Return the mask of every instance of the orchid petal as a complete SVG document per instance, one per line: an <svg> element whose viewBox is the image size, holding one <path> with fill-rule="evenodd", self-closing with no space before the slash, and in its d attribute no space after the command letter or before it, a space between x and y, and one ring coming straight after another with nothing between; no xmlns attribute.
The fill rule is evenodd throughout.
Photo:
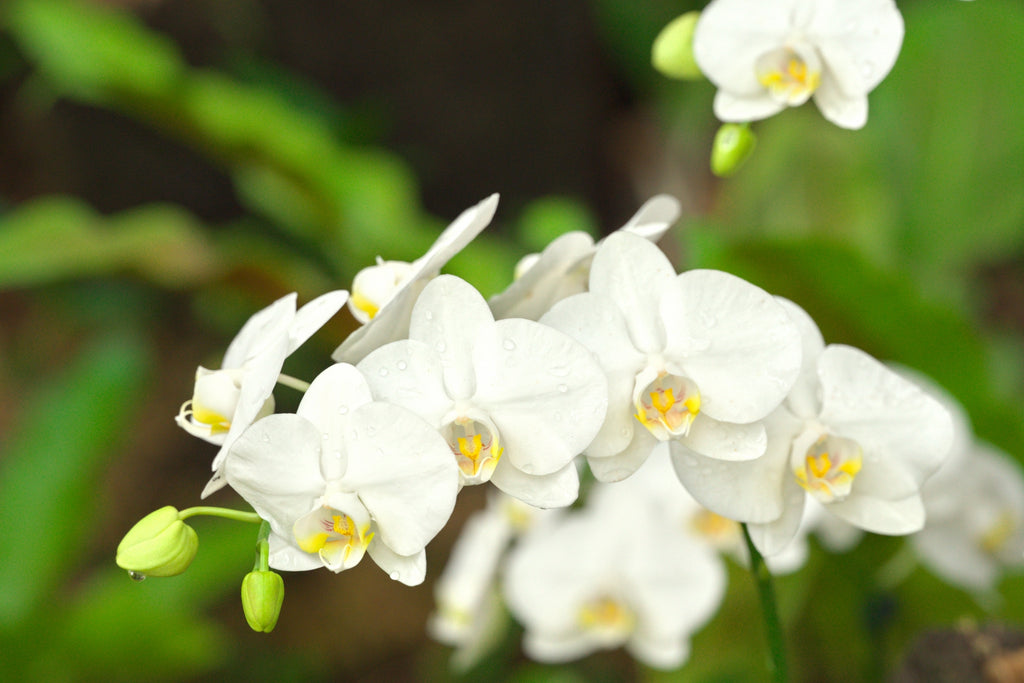
<svg viewBox="0 0 1024 683"><path fill-rule="evenodd" d="M678 275L678 289L664 299L661 314L666 323L669 341L665 356L681 360L685 374L696 382L701 392L701 412L715 419L729 422L748 423L762 418L779 405L792 387L801 367L801 341L799 332L784 308L765 291L731 274L710 270L695 270Z"/></svg>
<svg viewBox="0 0 1024 683"><path fill-rule="evenodd" d="M447 444L434 427L397 405L375 402L356 408L347 437L348 466L341 484L344 489L356 492L377 524L380 539L395 552L404 555L411 555L421 550L447 522L453 509L458 488L458 469Z"/></svg>
<svg viewBox="0 0 1024 683"><path fill-rule="evenodd" d="M374 351L361 361L357 367L362 372L370 386L374 396L378 399L399 405L417 414L435 426L440 428L442 419L452 407L452 400L445 391L442 361L434 350L423 343L415 340L403 340L389 344Z"/></svg>
<svg viewBox="0 0 1024 683"><path fill-rule="evenodd" d="M343 307L348 299L349 293L344 290L336 290L322 295L302 306L296 313L288 329L289 343L287 352L289 355L306 341Z"/></svg>
<svg viewBox="0 0 1024 683"><path fill-rule="evenodd" d="M410 555L399 555L385 544L375 539L367 548L367 552L377 565L388 574L390 578L409 586L419 585L424 581L426 572L426 554L424 549Z"/></svg>
<svg viewBox="0 0 1024 683"><path fill-rule="evenodd" d="M282 335L287 336L287 330L295 315L297 294L291 292L250 317L227 347L222 364L222 368L240 368L251 358L263 351L264 345L273 343Z"/></svg>
<svg viewBox="0 0 1024 683"><path fill-rule="evenodd" d="M561 469L553 473L544 475L528 475L502 459L498 464L490 480L501 491L529 505L539 508L557 508L570 506L577 499L579 490L579 477L575 464L571 462Z"/></svg>
<svg viewBox="0 0 1024 683"><path fill-rule="evenodd" d="M862 529L879 534L894 535L904 535L916 532L923 528L925 520L925 512L920 496L915 494L899 501L884 500L862 495L852 495L843 501L829 504L826 507L831 513Z"/></svg>
<svg viewBox="0 0 1024 683"><path fill-rule="evenodd" d="M470 359L477 336L494 321L486 302L476 289L463 280L451 275L442 275L431 281L424 289L413 310L410 326L410 339L419 341L434 349L441 361L444 371L444 379L448 394L455 399L464 399L473 395L476 380Z"/></svg>
<svg viewBox="0 0 1024 683"><path fill-rule="evenodd" d="M511 319L501 321L482 331L471 353L478 380L474 403L486 411L497 426L506 449L505 459L528 474L548 474L564 467L591 442L603 422L607 408L607 379L592 354L569 336L550 327L528 320Z"/></svg>
<svg viewBox="0 0 1024 683"><path fill-rule="evenodd" d="M320 469L320 453L321 433L311 422L294 414L276 414L264 418L243 433L230 450L224 464L224 478L256 511L263 518L270 522L274 532L285 538L291 538L293 522L314 508L316 500L323 494L325 484Z"/></svg>
<svg viewBox="0 0 1024 683"><path fill-rule="evenodd" d="M634 347L643 352L659 352L665 346L665 330L660 317L659 302L662 292L671 287L675 276L675 271L668 259L659 248L639 236L626 232L618 232L606 237L596 252L591 269L590 292L613 301L625 320Z"/></svg>

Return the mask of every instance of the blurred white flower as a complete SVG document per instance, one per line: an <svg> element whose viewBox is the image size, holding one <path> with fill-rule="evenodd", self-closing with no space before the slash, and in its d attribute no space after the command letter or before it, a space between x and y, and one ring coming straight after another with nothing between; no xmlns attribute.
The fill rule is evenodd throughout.
<svg viewBox="0 0 1024 683"><path fill-rule="evenodd" d="M452 659L453 666L463 671L473 665L498 639L507 624L507 617L502 607L499 589L499 578L506 553L516 539L545 525L562 513L561 509L541 509L532 507L498 490L491 490L486 508L475 513L467 520L452 550L447 563L434 588L436 607L428 622L428 630L435 639L456 649Z"/></svg>
<svg viewBox="0 0 1024 683"><path fill-rule="evenodd" d="M478 235L490 222L497 208L499 194L494 194L464 212L445 229L425 254L411 263L378 259L377 265L361 270L353 280L352 295L349 302L351 312L363 325L352 332L333 353L333 360L356 364L373 350L387 343L405 338L408 334L410 314L414 303L428 281L437 276L444 265Z"/></svg>
<svg viewBox="0 0 1024 683"><path fill-rule="evenodd" d="M369 387L357 369L344 363L330 366L311 383L295 414L272 414L247 429L229 450L224 467L225 480L271 525L269 566L281 570L298 571L326 567L337 573L356 565L366 552L391 578L412 586L422 582L425 574L425 546L450 518L458 490L456 468L446 443L431 425L401 407L372 400Z"/></svg>
<svg viewBox="0 0 1024 683"><path fill-rule="evenodd" d="M359 365L378 398L401 405L421 415L443 433L459 466L459 479L463 485L493 482L500 490L538 507L559 507L573 503L578 493L578 475L573 460L598 432L607 408L607 382L601 369L588 350L563 333L533 321L518 319L495 321L483 297L468 283L452 275L442 275L426 285L412 312L408 339L394 342L372 352Z"/></svg>
<svg viewBox="0 0 1024 683"><path fill-rule="evenodd" d="M714 103L715 113L722 121L741 122L766 118L790 106L799 106L812 97L826 119L844 128L856 129L865 125L868 110L867 95L883 80L895 63L901 47L904 29L903 20L893 0L713 0L702 12L694 34L694 55L703 73L719 88Z"/></svg>
<svg viewBox="0 0 1024 683"><path fill-rule="evenodd" d="M928 516L924 529L909 538L922 562L943 579L953 584L975 592L992 592L1006 567L1024 567L1024 478L1020 465L1004 453L985 444L973 444L969 449L951 460L933 477L924 484L923 496Z"/></svg>
<svg viewBox="0 0 1024 683"><path fill-rule="evenodd" d="M586 291L592 261L598 247L590 235L581 231L574 231L562 235L554 240L539 254L532 254L521 260L517 267L516 279L505 291L491 298L489 304L496 319L516 317L537 320L557 302L572 295ZM679 217L680 207L676 199L668 195L658 195L647 201L619 231L636 234L656 243Z"/></svg>
<svg viewBox="0 0 1024 683"><path fill-rule="evenodd" d="M504 594L511 613L525 628L524 647L527 656L545 662L561 662L578 658L596 650L624 647L644 664L667 670L680 666L689 656L689 637L717 611L727 580L720 557L707 545L698 543L646 505L602 504L596 500L579 511L571 511L523 539L511 552L505 574Z"/></svg>
<svg viewBox="0 0 1024 683"><path fill-rule="evenodd" d="M349 293L339 290L322 295L296 310L296 293L289 294L253 315L229 344L219 370L197 369L194 392L191 400L184 403L175 419L178 425L193 435L220 446L212 465L214 474L202 493L204 498L223 487L222 465L227 451L235 440L256 420L274 412L273 389L278 382L285 359L300 346L343 306Z"/></svg>
<svg viewBox="0 0 1024 683"><path fill-rule="evenodd" d="M577 338L599 358L609 381L609 409L603 427L584 453L597 479L612 482L626 477L640 466L660 440L682 445L715 459L748 460L761 456L765 447L765 430L758 422L783 401L800 368L800 335L784 309L765 291L737 277L720 271L696 270L677 275L668 259L656 246L634 234L620 233L609 236L597 250L591 269L588 291L558 302L540 321Z"/></svg>

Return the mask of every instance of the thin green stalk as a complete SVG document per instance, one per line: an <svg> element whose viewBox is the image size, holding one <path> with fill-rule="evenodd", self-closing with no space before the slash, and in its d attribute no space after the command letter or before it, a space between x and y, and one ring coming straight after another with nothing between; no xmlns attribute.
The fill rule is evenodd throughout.
<svg viewBox="0 0 1024 683"><path fill-rule="evenodd" d="M779 616L771 574L762 556L752 541L746 524L741 524L749 555L750 571L755 583L760 601L767 634L772 680L776 683L788 683L788 671L784 636Z"/></svg>
<svg viewBox="0 0 1024 683"><path fill-rule="evenodd" d="M251 523L258 523L262 521L257 513L238 510L215 507L198 506L185 509L179 512L179 519L183 520L189 517L199 515L213 516L222 518Z"/></svg>
<svg viewBox="0 0 1024 683"><path fill-rule="evenodd" d="M269 571L269 544L268 539L270 531L270 526L268 522L263 519L258 534L253 571Z"/></svg>

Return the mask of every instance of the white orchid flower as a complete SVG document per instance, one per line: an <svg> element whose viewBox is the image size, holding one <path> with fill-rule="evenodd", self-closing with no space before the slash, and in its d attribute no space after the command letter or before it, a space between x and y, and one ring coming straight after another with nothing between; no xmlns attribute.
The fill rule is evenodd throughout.
<svg viewBox="0 0 1024 683"><path fill-rule="evenodd" d="M562 235L551 242L541 253L527 256L517 266L516 278L506 290L490 299L489 304L496 319L516 317L537 320L555 303L572 295L586 291L592 261L598 247L590 235L581 231L574 231ZM678 218L680 213L679 201L668 195L657 195L646 202L620 230L638 235L656 243Z"/></svg>
<svg viewBox="0 0 1024 683"><path fill-rule="evenodd" d="M541 509L532 507L494 488L489 492L487 505L469 518L462 529L449 557L443 572L435 584L434 591L437 608L428 621L428 630L435 639L456 649L452 659L453 665L464 671L474 664L503 633L507 618L501 604L499 589L500 574L508 549L518 538L542 528L563 513L563 509Z"/></svg>
<svg viewBox="0 0 1024 683"><path fill-rule="evenodd" d="M423 416L440 430L450 446L464 485L492 481L500 490L538 507L561 507L574 501L578 491L578 475L572 459L590 442L604 419L607 403L606 378L591 354L569 336L533 321L514 319L495 321L483 298L471 285L452 275L441 275L426 286L412 311L409 338L377 349L359 364L378 398L403 406Z"/></svg>
<svg viewBox="0 0 1024 683"><path fill-rule="evenodd" d="M505 573L504 594L511 613L525 628L524 647L527 656L546 663L573 660L597 650L624 647L635 657L652 668L671 669L680 666L689 656L689 637L717 611L727 582L721 559L707 545L696 542L644 505L588 505L580 511L572 511L526 537L511 551Z"/></svg>
<svg viewBox="0 0 1024 683"><path fill-rule="evenodd" d="M178 425L193 435L221 447L212 463L214 474L202 493L203 498L223 487L222 467L227 451L235 440L256 420L274 412L273 389L278 382L295 383L280 375L285 359L341 309L348 297L348 292L339 290L322 295L296 310L297 295L293 293L283 297L251 317L228 346L220 369L214 370L198 367L192 399L184 403L175 419Z"/></svg>
<svg viewBox="0 0 1024 683"><path fill-rule="evenodd" d="M609 381L609 409L603 427L585 452L594 475L603 482L623 479L639 467L659 442L678 443L712 458L749 461L762 455L766 444L764 428L758 423L784 399L800 369L800 335L782 306L763 290L732 275L718 271L696 270L677 275L667 258L656 246L634 234L622 233L610 235L596 252L590 274L589 291L558 302L540 321L569 334L598 355Z"/></svg>
<svg viewBox="0 0 1024 683"><path fill-rule="evenodd" d="M408 334L411 310L420 293L428 281L437 276L444 265L478 235L491 221L497 208L499 194L493 194L464 212L445 229L424 255L410 263L378 259L377 265L359 271L353 282L350 310L363 325L351 333L333 354L333 360L356 364L373 350L387 343L405 338Z"/></svg>
<svg viewBox="0 0 1024 683"><path fill-rule="evenodd" d="M764 457L752 463L723 462L682 450L673 452L673 461L681 481L702 504L723 515L749 524L752 541L768 557L784 550L803 521L806 495L812 497L832 514L863 530L898 536L922 529L926 515L920 493L922 484L946 459L953 441L953 426L948 410L916 385L856 348L840 345L825 346L811 318L794 304L787 302L787 309L802 328L804 340L805 367L786 402L765 421L769 442Z"/></svg>
<svg viewBox="0 0 1024 683"><path fill-rule="evenodd" d="M909 539L924 564L946 581L971 591L982 593L994 591L997 583L1006 568L1024 566L1024 479L1019 465L1003 452L984 444L975 444L963 457L952 462L949 470L943 469L925 484L924 499L928 517L924 528Z"/></svg>
<svg viewBox="0 0 1024 683"><path fill-rule="evenodd" d="M425 574L425 546L449 520L457 494L457 470L446 443L431 425L399 406L373 401L367 382L353 365L337 364L326 369L311 384L295 414L272 414L248 428L229 450L224 469L225 480L271 525L269 566L281 570L298 571L326 567L338 573L357 564L366 553L393 579L412 586L421 583Z"/></svg>
<svg viewBox="0 0 1024 683"><path fill-rule="evenodd" d="M694 56L703 73L719 88L714 103L715 113L722 121L743 122L767 118L790 106L799 106L812 97L826 119L844 128L858 129L866 123L868 108L867 95L885 78L894 64L901 48L904 30L903 20L893 0L713 0L702 12L694 33Z"/></svg>

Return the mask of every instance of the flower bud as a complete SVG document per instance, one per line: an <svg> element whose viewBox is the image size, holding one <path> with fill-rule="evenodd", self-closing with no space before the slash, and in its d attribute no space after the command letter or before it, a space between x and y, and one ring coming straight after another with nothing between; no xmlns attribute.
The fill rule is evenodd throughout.
<svg viewBox="0 0 1024 683"><path fill-rule="evenodd" d="M284 599L284 585L282 577L273 571L265 570L254 570L244 577L241 588L242 606L247 622L254 631L268 633L272 631L276 625Z"/></svg>
<svg viewBox="0 0 1024 683"><path fill-rule="evenodd" d="M194 530L179 519L178 509L167 505L147 515L132 527L122 540L116 551L116 564L134 576L172 576L184 572L195 557L198 547L198 536Z"/></svg>
<svg viewBox="0 0 1024 683"><path fill-rule="evenodd" d="M752 154L756 143L756 137L747 123L726 123L721 126L715 135L711 155L711 169L714 174L720 177L726 177L736 173Z"/></svg>
<svg viewBox="0 0 1024 683"><path fill-rule="evenodd" d="M693 38L696 25L700 15L700 11L692 11L678 17L665 26L655 39L652 46L652 65L660 72L666 76L680 79L697 80L704 77L696 62L693 51Z"/></svg>

